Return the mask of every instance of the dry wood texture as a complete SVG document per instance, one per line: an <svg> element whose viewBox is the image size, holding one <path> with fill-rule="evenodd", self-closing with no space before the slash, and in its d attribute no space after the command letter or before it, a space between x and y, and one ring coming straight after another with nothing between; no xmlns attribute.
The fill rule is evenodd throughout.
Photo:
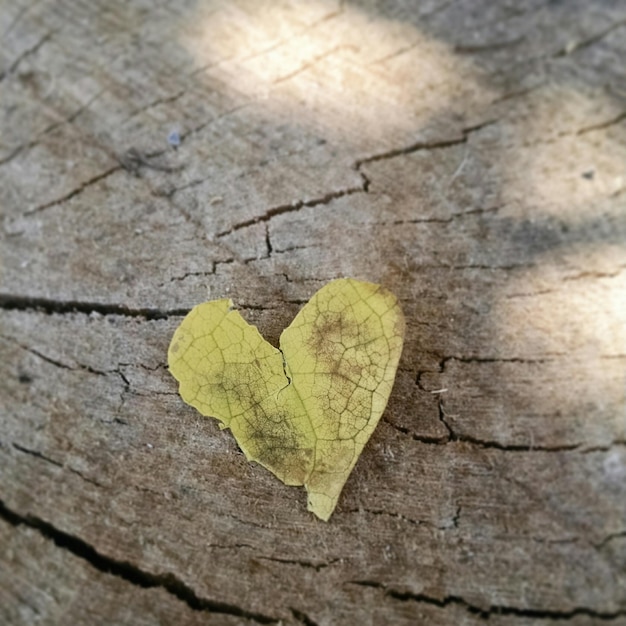
<svg viewBox="0 0 626 626"><path fill-rule="evenodd" d="M0 621L4 624L493 624L498 626L626 624L626 5L620 1L253 1L0 0ZM315 289L339 275L380 282L401 298L409 332L390 405L346 486L329 524L307 513L304 494L245 461L230 435L183 403L165 366L168 342L181 317L197 302L229 295L272 343Z"/></svg>

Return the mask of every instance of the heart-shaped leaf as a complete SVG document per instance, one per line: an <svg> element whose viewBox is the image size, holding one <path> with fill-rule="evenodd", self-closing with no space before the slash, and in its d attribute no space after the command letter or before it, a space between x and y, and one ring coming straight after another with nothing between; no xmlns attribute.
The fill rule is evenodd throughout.
<svg viewBox="0 0 626 626"><path fill-rule="evenodd" d="M223 427L230 428L246 457L263 465L288 485L305 485L308 493L308 508L323 520L328 520L334 509L343 486L384 410L392 387L404 338L404 316L394 295L377 285L350 279L338 279L321 288L302 309L280 337L280 351L265 341L256 328L246 322L227 299L211 301L194 307L175 331L168 353L169 370L179 382L181 397L204 415L216 417Z"/></svg>

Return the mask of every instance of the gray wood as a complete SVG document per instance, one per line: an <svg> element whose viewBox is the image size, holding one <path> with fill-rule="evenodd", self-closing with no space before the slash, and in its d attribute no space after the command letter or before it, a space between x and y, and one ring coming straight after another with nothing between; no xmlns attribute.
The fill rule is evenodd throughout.
<svg viewBox="0 0 626 626"><path fill-rule="evenodd" d="M481 624L626 624L626 6L618 2L408 2L282 2L0 0L0 622L8 624ZM339 275L380 282L400 297L408 323L405 349L387 411L353 472L329 524L307 513L304 491L284 486L260 466L247 463L231 436L184 404L166 367L167 343L186 310L206 299L229 296L272 343L317 288Z"/></svg>

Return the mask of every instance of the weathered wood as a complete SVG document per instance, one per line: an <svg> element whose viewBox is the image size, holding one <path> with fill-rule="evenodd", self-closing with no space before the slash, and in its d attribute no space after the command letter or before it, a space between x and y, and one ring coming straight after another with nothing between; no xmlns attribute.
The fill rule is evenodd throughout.
<svg viewBox="0 0 626 626"><path fill-rule="evenodd" d="M0 556L0 622L10 624L304 623L321 624L626 624L626 6L613 2L331 2L106 2L0 0ZM317 288L338 275L381 282L401 298L409 329L398 376L386 413L344 489L338 508L327 525L307 512L303 491L284 486L263 468L248 464L230 436L182 402L166 366L167 343L185 311L208 298L229 296L272 343Z"/></svg>

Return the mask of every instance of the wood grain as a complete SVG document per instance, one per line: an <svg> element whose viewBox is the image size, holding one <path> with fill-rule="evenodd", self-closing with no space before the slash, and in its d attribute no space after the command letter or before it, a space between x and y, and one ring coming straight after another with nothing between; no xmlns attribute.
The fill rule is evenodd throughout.
<svg viewBox="0 0 626 626"><path fill-rule="evenodd" d="M617 2L386 2L133 1L125 3L0 1L0 622L8 624L421 624L626 624L626 65L626 9ZM407 321L407 341L387 411L360 459L328 525L308 514L304 496L245 459L230 435L183 403L166 368L166 350L174 329L191 306L211 298L229 297L273 344L304 302L325 282L343 275L380 283L400 297Z"/></svg>

